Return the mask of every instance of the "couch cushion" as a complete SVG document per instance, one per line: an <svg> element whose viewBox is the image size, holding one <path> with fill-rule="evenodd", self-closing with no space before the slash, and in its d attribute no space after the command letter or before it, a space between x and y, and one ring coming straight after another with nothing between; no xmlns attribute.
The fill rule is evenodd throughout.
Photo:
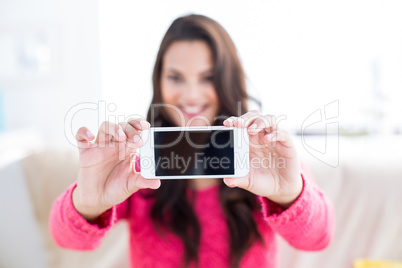
<svg viewBox="0 0 402 268"><path fill-rule="evenodd" d="M123 221L117 224L111 231L98 249L92 252L82 252L64 249L57 246L53 241L48 230L48 223L50 210L54 200L62 193L66 190L68 186L76 180L78 169L78 150L47 149L31 155L24 160L24 168L28 186L34 209L35 216L40 228L44 241L44 245L48 254L48 259L49 267L61 268L80 267L128 267L128 237L127 224Z"/></svg>
<svg viewBox="0 0 402 268"><path fill-rule="evenodd" d="M21 161L17 160L5 166L0 169L0 213L1 217L0 240L0 267L47 267L46 262L46 254L42 243L43 241L34 214L26 183Z"/></svg>
<svg viewBox="0 0 402 268"><path fill-rule="evenodd" d="M326 249L319 252L308 252L298 251L292 248L285 242L281 240L281 268L324 268L352 267L355 260L365 258L395 261L402 261L402 215L401 211L402 197L401 191L402 187L402 149L402 138L392 138L386 139L367 139L363 138L355 139L341 138L339 145L339 166L333 167L325 164L306 152L302 147L298 150L303 160L310 168L318 185L324 190L334 206L336 217L336 229L332 244ZM332 157L338 157L335 153Z"/></svg>

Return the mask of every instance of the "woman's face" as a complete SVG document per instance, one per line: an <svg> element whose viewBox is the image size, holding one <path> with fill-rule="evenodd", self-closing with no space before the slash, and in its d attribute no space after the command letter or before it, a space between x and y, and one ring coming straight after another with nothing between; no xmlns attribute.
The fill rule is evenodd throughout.
<svg viewBox="0 0 402 268"><path fill-rule="evenodd" d="M165 109L172 120L179 126L198 126L213 125L214 117L217 116L219 108L218 98L213 83L213 57L210 49L206 42L202 41L177 41L170 45L164 55L161 76L161 90L163 103L167 105Z"/></svg>

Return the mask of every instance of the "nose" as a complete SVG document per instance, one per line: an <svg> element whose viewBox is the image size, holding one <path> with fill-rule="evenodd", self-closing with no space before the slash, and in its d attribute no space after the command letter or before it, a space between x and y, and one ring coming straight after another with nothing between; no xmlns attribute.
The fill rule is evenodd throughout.
<svg viewBox="0 0 402 268"><path fill-rule="evenodd" d="M197 84L193 83L189 84L188 84L186 88L184 88L182 95L183 96L183 100L187 103L196 103L200 101L200 99L202 96L201 90Z"/></svg>

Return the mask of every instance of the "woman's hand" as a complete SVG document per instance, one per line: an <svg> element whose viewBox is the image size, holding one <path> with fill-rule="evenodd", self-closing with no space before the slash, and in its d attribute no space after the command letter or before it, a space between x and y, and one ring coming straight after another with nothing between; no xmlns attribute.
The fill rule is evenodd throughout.
<svg viewBox="0 0 402 268"><path fill-rule="evenodd" d="M132 119L127 122L116 124L106 121L101 124L95 143L89 142L95 138L91 132L85 127L81 127L76 134L77 143L79 150L79 169L77 182L77 186L74 190L73 195L73 202L76 209L82 216L88 220L95 219L104 212L113 206L121 203L138 190L142 188L150 188L155 189L160 186L160 181L156 179L149 180L144 178L139 174L135 172L135 154L138 148L143 145L140 135L140 131L144 129L149 128L150 124L145 120L141 119Z"/></svg>
<svg viewBox="0 0 402 268"><path fill-rule="evenodd" d="M251 111L239 117L231 117L224 121L224 125L229 127L248 128L250 144L250 171L247 176L239 178L224 178L224 182L230 187L239 187L247 190L257 195L266 197L285 208L287 208L295 201L302 191L303 183L300 172L300 164L297 152L291 139L289 134L283 130L278 129L274 116L270 115L262 115L257 111Z"/></svg>

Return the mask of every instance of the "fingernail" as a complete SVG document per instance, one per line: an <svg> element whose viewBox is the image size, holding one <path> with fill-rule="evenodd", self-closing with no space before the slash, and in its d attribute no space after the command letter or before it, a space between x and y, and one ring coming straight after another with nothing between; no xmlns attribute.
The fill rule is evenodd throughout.
<svg viewBox="0 0 402 268"><path fill-rule="evenodd" d="M257 128L257 124L256 123L252 124L249 128L250 129L256 129Z"/></svg>
<svg viewBox="0 0 402 268"><path fill-rule="evenodd" d="M232 181L228 184L232 187L236 187L237 185L236 181Z"/></svg>
<svg viewBox="0 0 402 268"><path fill-rule="evenodd" d="M142 125L148 125L146 126L150 127L150 123L149 122L145 120L141 120L140 123Z"/></svg>
<svg viewBox="0 0 402 268"><path fill-rule="evenodd" d="M274 140L275 138L274 134L272 133L269 134L265 136L270 140Z"/></svg>
<svg viewBox="0 0 402 268"><path fill-rule="evenodd" d="M133 142L136 143L140 141L141 139L139 135L135 135L133 138Z"/></svg>
<svg viewBox="0 0 402 268"><path fill-rule="evenodd" d="M136 173L140 173L141 172L140 157L138 153L136 153L135 157L134 170Z"/></svg>
<svg viewBox="0 0 402 268"><path fill-rule="evenodd" d="M124 131L122 130L121 126L119 126L118 135L119 136L124 137L125 135Z"/></svg>
<svg viewBox="0 0 402 268"><path fill-rule="evenodd" d="M94 135L89 131L87 131L86 134L88 138L93 139L94 137Z"/></svg>
<svg viewBox="0 0 402 268"><path fill-rule="evenodd" d="M225 182L227 186L231 187L235 187L234 180L233 178L225 178Z"/></svg>
<svg viewBox="0 0 402 268"><path fill-rule="evenodd" d="M238 124L243 125L244 121L245 122L244 118L241 118L241 117L237 119L238 123Z"/></svg>

